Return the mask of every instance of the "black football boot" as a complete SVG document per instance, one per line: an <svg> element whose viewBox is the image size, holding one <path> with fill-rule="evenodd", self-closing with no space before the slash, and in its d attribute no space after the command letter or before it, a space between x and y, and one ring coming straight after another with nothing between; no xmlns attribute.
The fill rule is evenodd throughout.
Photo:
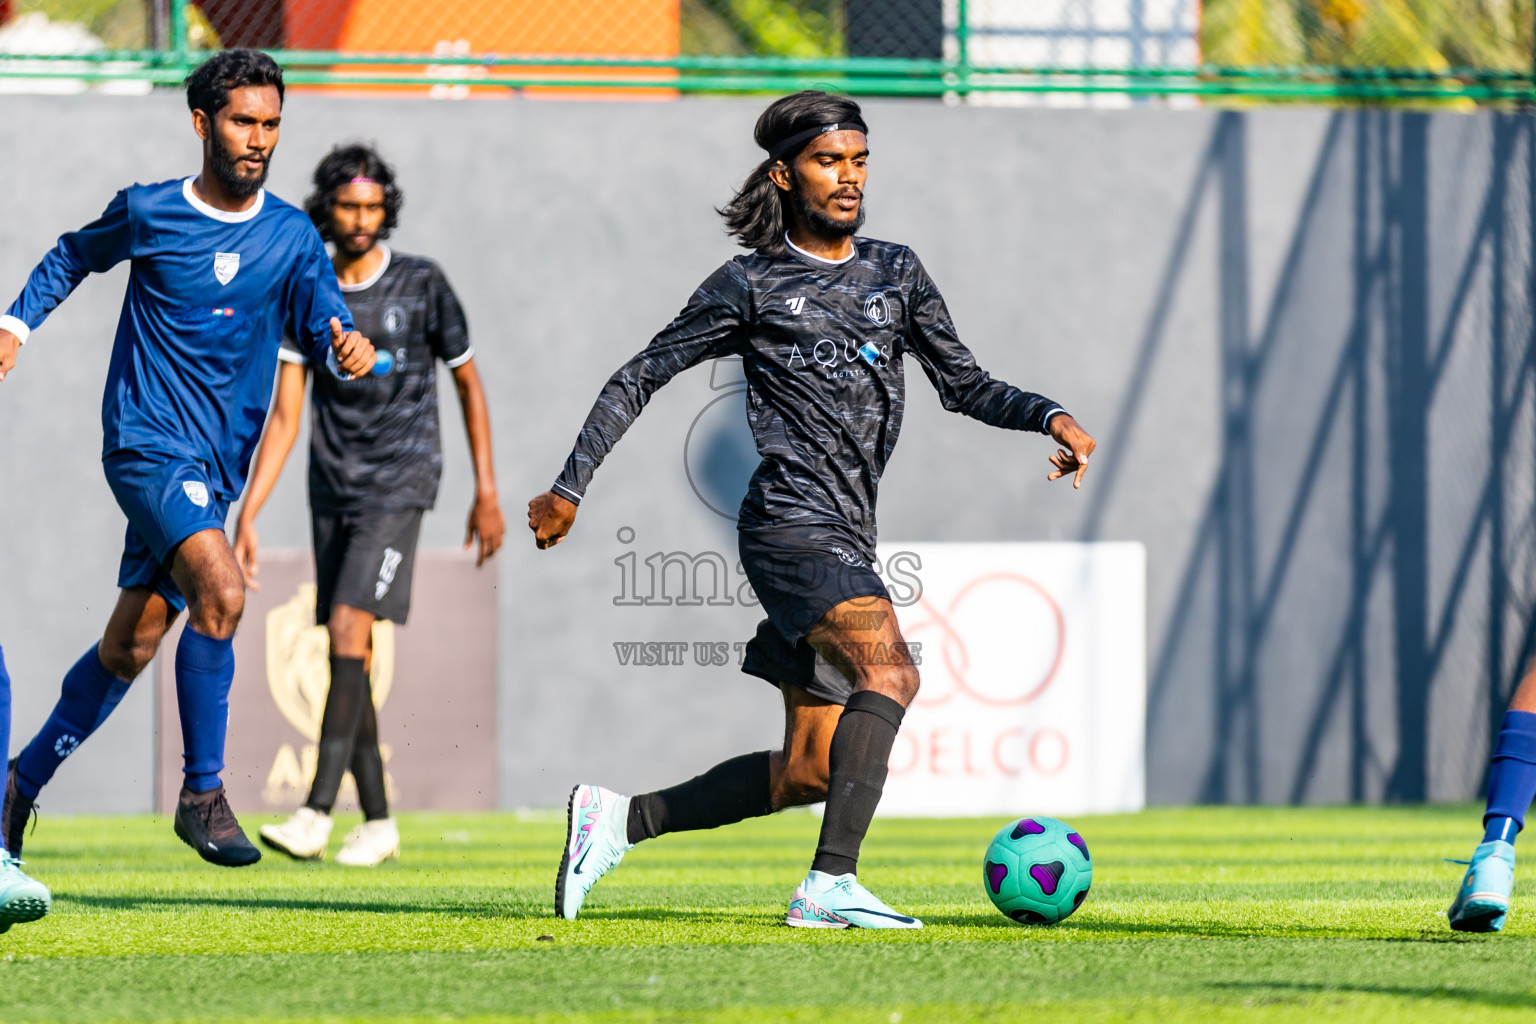
<svg viewBox="0 0 1536 1024"><path fill-rule="evenodd" d="M220 786L203 793L196 793L183 786L180 793L174 821L175 833L205 860L218 866L237 867L253 864L260 860L262 853L247 839L226 799L224 787Z"/></svg>

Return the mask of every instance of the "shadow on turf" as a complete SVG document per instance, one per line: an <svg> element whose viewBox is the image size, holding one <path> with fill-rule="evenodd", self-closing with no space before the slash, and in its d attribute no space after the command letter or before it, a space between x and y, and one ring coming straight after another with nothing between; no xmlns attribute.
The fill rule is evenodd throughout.
<svg viewBox="0 0 1536 1024"><path fill-rule="evenodd" d="M1387 986L1269 982L1217 982L1210 984L1212 988L1241 990L1246 994L1257 990L1336 995L1350 993L1368 995L1393 996L1416 999L1454 1000L1475 1005L1504 1008L1536 1008L1536 996L1522 993L1481 991L1445 986Z"/></svg>
<svg viewBox="0 0 1536 1024"><path fill-rule="evenodd" d="M226 897L194 895L178 896L128 896L77 895L64 892L54 892L54 899L102 909L117 910L179 909L191 906L204 906L241 909L372 913L379 914L443 914L472 917L528 919L553 916L547 907L509 907L492 903L399 903L368 901L305 899Z"/></svg>
<svg viewBox="0 0 1536 1024"><path fill-rule="evenodd" d="M950 914L922 914L924 924L972 928L1032 931L1044 935L1056 930L1086 932L1095 934L1133 936L1166 934L1215 939L1266 937L1274 938L1313 937L1348 938L1350 933L1340 927L1291 925L1281 926L1244 926L1210 922L1179 923L1175 922L1136 922L1099 919L1076 919L1054 926L1020 925L994 912L972 915Z"/></svg>
<svg viewBox="0 0 1536 1024"><path fill-rule="evenodd" d="M190 906L207 906L234 909L277 910L388 914L430 914L495 919L556 921L548 905L541 901L537 906L498 904L490 901L474 903L399 903L334 899L263 897L259 898L192 895L180 896L129 896L78 895L55 891L54 899L107 910L181 909ZM581 921L651 921L684 920L695 923L735 922L759 924L767 920L758 915L704 908L662 908L604 909L592 908L581 914Z"/></svg>

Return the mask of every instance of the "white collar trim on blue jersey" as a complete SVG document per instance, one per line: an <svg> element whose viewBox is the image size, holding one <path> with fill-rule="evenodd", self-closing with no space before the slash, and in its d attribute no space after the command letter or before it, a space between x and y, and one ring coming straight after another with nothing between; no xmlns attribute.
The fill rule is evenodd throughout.
<svg viewBox="0 0 1536 1024"><path fill-rule="evenodd" d="M381 242L377 247L382 251L383 259L379 267L370 277L363 281L355 284L339 284L340 290L345 293L353 293L366 290L378 283L390 266L392 255L392 251L389 246Z"/></svg>
<svg viewBox="0 0 1536 1024"><path fill-rule="evenodd" d="M837 260L831 260L817 256L801 248L791 241L787 230L784 237L787 244L796 252L816 262L831 266L841 265L855 258L857 254L857 249L855 244L854 251L844 258Z"/></svg>
<svg viewBox="0 0 1536 1024"><path fill-rule="evenodd" d="M249 209L236 212L220 210L210 205L197 196L193 187L194 178L190 177L184 180L182 190L184 197L191 206L199 212L213 219L226 223L244 223L256 217L264 206L265 189L258 190L255 201Z"/></svg>

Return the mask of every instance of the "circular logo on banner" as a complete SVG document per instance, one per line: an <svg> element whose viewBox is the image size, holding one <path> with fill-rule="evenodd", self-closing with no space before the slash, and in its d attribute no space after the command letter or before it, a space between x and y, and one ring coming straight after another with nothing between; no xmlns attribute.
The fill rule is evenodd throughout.
<svg viewBox="0 0 1536 1024"><path fill-rule="evenodd" d="M922 614L906 632L907 638L924 642L924 653L936 649L942 658L949 686L923 687L916 703L943 704L958 693L989 707L1023 706L1037 699L1048 689L1060 666L1065 643L1065 619L1058 605L1043 587L1026 577L1015 573L997 573L980 576L960 588L944 609L924 599L917 603Z"/></svg>

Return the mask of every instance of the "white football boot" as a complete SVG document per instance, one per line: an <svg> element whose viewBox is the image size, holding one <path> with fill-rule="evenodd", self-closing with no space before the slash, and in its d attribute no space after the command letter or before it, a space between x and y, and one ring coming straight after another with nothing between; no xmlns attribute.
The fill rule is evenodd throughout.
<svg viewBox="0 0 1536 1024"><path fill-rule="evenodd" d="M400 837L395 819L387 818L362 823L347 834L343 847L336 856L336 863L348 866L371 867L389 859L398 860L400 851Z"/></svg>
<svg viewBox="0 0 1536 1024"><path fill-rule="evenodd" d="M334 821L329 815L305 806L300 808L285 822L260 826L259 837L264 844L299 860L324 860Z"/></svg>
<svg viewBox="0 0 1536 1024"><path fill-rule="evenodd" d="M568 834L556 881L555 909L558 917L575 920L586 895L600 878L619 864L626 852L634 846L627 841L627 821L630 798L596 786L579 785L573 789L568 806Z"/></svg>
<svg viewBox="0 0 1536 1024"><path fill-rule="evenodd" d="M862 886L852 873L834 876L813 869L793 893L786 917L786 924L792 927L812 928L919 929L923 927L921 920L894 911Z"/></svg>

